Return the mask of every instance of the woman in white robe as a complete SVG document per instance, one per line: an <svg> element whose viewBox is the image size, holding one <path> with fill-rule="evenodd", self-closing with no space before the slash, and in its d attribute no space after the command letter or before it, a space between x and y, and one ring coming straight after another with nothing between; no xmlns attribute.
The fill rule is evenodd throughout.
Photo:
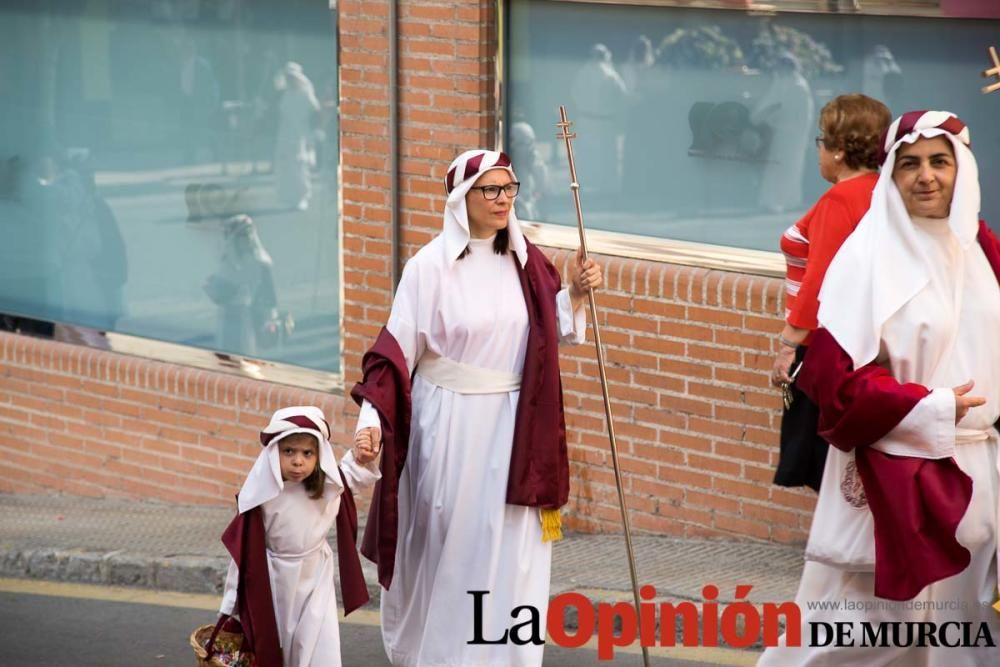
<svg viewBox="0 0 1000 667"><path fill-rule="evenodd" d="M279 77L279 87L283 89L278 105L278 129L275 145L274 171L276 192L281 203L302 210L307 210L312 193L310 171L316 162L312 133L320 108L313 85L298 63L288 62Z"/></svg>
<svg viewBox="0 0 1000 667"><path fill-rule="evenodd" d="M472 591L489 591L482 601L482 639L496 640L514 624L510 614L519 606L530 605L540 611L539 637L544 642L552 544L544 540L539 508L505 504L529 320L515 262L526 263L527 248L511 204L518 188L506 155L490 151L468 151L452 164L443 233L424 246L405 266L386 328L398 343L412 377L412 414L408 453L399 484L398 540L391 587L381 595L381 624L386 653L393 665L412 667L508 667L541 665L544 643L471 645L474 636ZM560 341L581 343L585 333L583 297L602 282L600 267L590 260L575 268L573 286L556 294ZM357 424L360 438L371 432L378 441L379 415L366 400ZM498 233L507 235L510 249L498 254L494 245Z"/></svg>
<svg viewBox="0 0 1000 667"><path fill-rule="evenodd" d="M880 489L868 483L888 484L884 477L865 480L856 452L831 447L806 552L807 559L796 600L802 615L801 648L779 647L766 650L758 666L809 665L921 667L935 665L958 667L1000 664L1000 652L977 637L983 628L1000 641L1000 622L992 606L997 598L997 549L1000 490L997 450L1000 439L994 425L1000 415L1000 289L996 267L985 251L1000 245L979 221L979 181L966 127L952 114L944 112L910 112L890 126L884 149L887 155L870 210L832 262L821 290L819 319L858 373L873 362L892 374L880 381L886 408L916 386L924 394L892 429L869 447L893 465L905 459L953 463L972 490L952 536L938 531L938 542L953 538L964 552L943 578L934 576L913 595L877 596L880 576L893 579L900 573L877 563L882 558L902 557L903 567L919 573L932 556L928 551L899 553L901 545L880 543L870 504L872 492L898 494L902 489ZM890 645L864 640L866 623L877 632L881 623L934 623L934 638L953 645L907 638L907 626L900 625L900 642L893 642L892 625L885 626ZM853 645L808 646L818 624L851 623ZM899 516L899 524L931 535L934 528L918 516ZM855 396L843 386L830 388L849 404ZM811 373L829 376L832 368L816 366ZM927 466L920 485L933 481ZM818 360L807 355L805 365Z"/></svg>
<svg viewBox="0 0 1000 667"><path fill-rule="evenodd" d="M342 474L353 492L373 487L379 475L371 456L365 466L358 462L365 455L351 451L344 456L338 468L329 440L329 428L320 410L314 407L291 407L277 411L264 433L273 435L258 458L239 494L238 503L241 515L259 506L263 516L269 578L284 667L340 667L341 659L334 557L328 538L341 506ZM317 499L307 488L307 480L283 479L280 458L281 442L298 432L315 436L318 442L318 465L325 475L323 494ZM220 613L232 616L237 613L238 564L230 561ZM303 426L302 416L308 417L312 424Z"/></svg>

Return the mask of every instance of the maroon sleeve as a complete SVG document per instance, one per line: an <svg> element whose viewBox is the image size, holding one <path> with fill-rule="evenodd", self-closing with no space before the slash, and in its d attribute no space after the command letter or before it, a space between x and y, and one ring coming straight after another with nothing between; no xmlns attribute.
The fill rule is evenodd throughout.
<svg viewBox="0 0 1000 667"><path fill-rule="evenodd" d="M888 371L873 362L855 370L852 361L826 329L820 329L815 332L795 385L820 407L819 434L831 444L844 451L872 444L886 435L910 412L917 403L930 393L926 387L912 383L898 383Z"/></svg>
<svg viewBox="0 0 1000 667"><path fill-rule="evenodd" d="M997 237L984 221L980 220L977 239L980 244L989 263L994 272L1000 281L1000 241Z"/></svg>
<svg viewBox="0 0 1000 667"><path fill-rule="evenodd" d="M377 565L378 578L381 585L388 591L392 578L398 529L398 483L407 455L411 412L410 381L405 358L396 340L387 329L383 328L372 347L363 357L363 380L352 388L351 396L359 405L367 399L379 414L383 439L382 458L380 464L381 479L376 483L361 546L361 553Z"/></svg>
<svg viewBox="0 0 1000 667"><path fill-rule="evenodd" d="M867 447L889 433L930 391L923 385L897 382L887 370L873 363L854 370L852 361L827 330L816 331L796 383L820 408L819 434L843 451L853 451L874 524L875 556L875 596L895 600L911 600L927 585L961 572L970 563L970 553L956 539L957 528L971 501L972 482L952 458L928 459L892 455Z"/></svg>

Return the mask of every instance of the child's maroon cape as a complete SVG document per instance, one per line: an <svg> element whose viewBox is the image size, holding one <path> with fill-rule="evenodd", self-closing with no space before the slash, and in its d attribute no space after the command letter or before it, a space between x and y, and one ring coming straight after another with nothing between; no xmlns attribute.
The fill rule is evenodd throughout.
<svg viewBox="0 0 1000 667"><path fill-rule="evenodd" d="M341 503L336 520L337 544L340 584L345 616L370 601L368 591L364 578L356 544L358 525L356 505L352 493L342 470L340 474L344 489L341 498Z"/></svg>
<svg viewBox="0 0 1000 667"><path fill-rule="evenodd" d="M265 546L265 532L260 507L255 507L245 513L237 514L222 535L222 540L238 568L237 607L246 643L255 654L256 664L260 667L281 667L283 660L274 612Z"/></svg>

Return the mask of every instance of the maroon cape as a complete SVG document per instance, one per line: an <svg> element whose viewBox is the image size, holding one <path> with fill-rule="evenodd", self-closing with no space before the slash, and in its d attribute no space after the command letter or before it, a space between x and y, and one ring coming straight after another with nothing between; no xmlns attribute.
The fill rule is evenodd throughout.
<svg viewBox="0 0 1000 667"><path fill-rule="evenodd" d="M238 567L237 608L247 645L254 651L257 667L281 667L283 658L275 619L266 552L265 531L260 507L256 507L235 517L222 535L222 541ZM353 495L341 470L341 480L344 486L336 522L338 560L342 597L346 615L365 604L369 598L356 548L358 519Z"/></svg>
<svg viewBox="0 0 1000 667"><path fill-rule="evenodd" d="M557 509L567 502L569 493L569 473L558 349L559 344L556 299L561 283L559 274L542 252L527 242L528 260L523 268L513 255L528 313L529 327L519 400L516 415L506 500L508 504ZM398 482L407 454L410 419L410 379L404 357L397 342L385 328L362 360L364 379L350 392L359 405L366 398L379 413L383 437L382 478L377 484L362 544L362 553L378 565L379 582L387 590L391 585L398 527Z"/></svg>
<svg viewBox="0 0 1000 667"><path fill-rule="evenodd" d="M854 370L852 361L826 329L817 330L796 383L820 408L819 433L832 445L846 452L853 451L874 523L875 555L875 596L893 600L908 600L916 596L925 586L963 571L970 563L970 552L957 541L956 530L971 501L972 482L952 458L933 460L887 454L868 447L891 431L930 390L920 384L897 382L888 371L873 362ZM983 221L977 239L1000 282L1000 242Z"/></svg>

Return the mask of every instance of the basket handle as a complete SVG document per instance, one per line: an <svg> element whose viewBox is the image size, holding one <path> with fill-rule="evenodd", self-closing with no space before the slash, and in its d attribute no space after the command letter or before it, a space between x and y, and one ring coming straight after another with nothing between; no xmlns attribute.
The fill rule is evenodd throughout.
<svg viewBox="0 0 1000 667"><path fill-rule="evenodd" d="M213 656L214 652L215 641L219 633L226 622L230 620L231 616L226 614L220 614L220 617L216 624L205 648L207 653L205 660L210 662Z"/></svg>

